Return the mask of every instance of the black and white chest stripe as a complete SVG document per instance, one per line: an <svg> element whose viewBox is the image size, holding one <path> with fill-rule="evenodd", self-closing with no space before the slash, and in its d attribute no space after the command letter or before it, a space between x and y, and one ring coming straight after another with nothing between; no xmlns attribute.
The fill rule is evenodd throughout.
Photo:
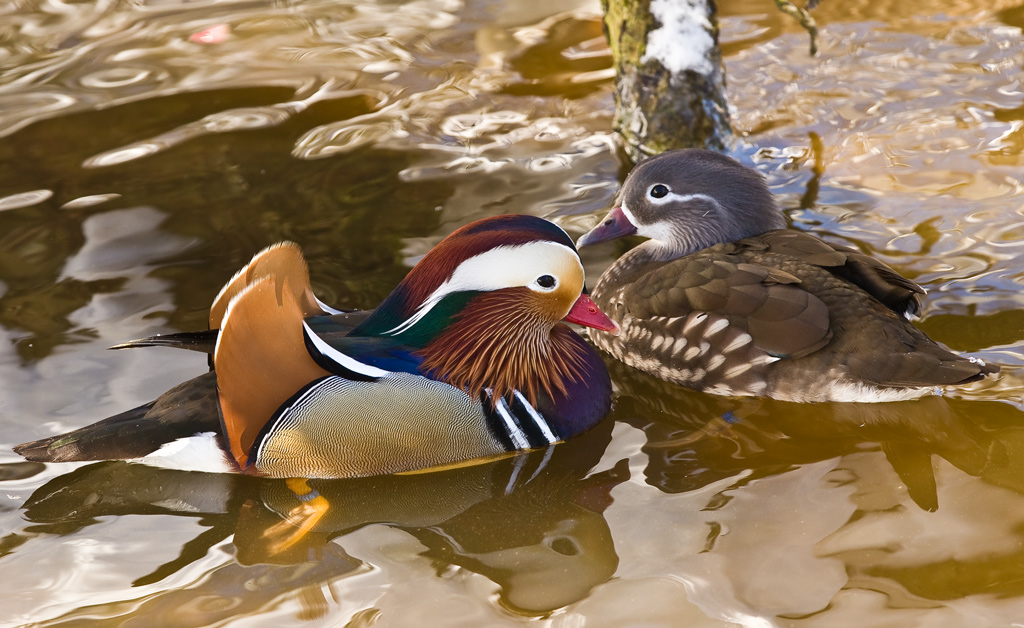
<svg viewBox="0 0 1024 628"><path fill-rule="evenodd" d="M524 450L545 447L561 440L555 433L547 419L535 408L527 400L518 390L514 392L511 404L505 397L500 398L496 403L492 403L493 392L488 388L481 396L481 400L490 430L508 450Z"/></svg>

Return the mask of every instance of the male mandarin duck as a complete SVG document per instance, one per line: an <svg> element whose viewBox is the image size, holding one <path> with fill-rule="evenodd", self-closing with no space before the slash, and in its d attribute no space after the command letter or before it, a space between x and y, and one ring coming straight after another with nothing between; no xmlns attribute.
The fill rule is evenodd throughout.
<svg viewBox="0 0 1024 628"><path fill-rule="evenodd" d="M35 461L129 459L157 465L274 477L327 478L367 476L455 466L560 442L597 424L610 408L611 384L602 359L561 320L614 332L617 326L595 306L584 290L584 271L572 240L555 224L533 216L501 216L481 220L460 228L427 254L377 309L352 329L350 316L332 313L312 295L306 263L296 244L280 243L261 252L223 288L211 308L210 324L216 336L212 371L177 386L153 402L80 429L15 447L16 452Z"/></svg>
<svg viewBox="0 0 1024 628"><path fill-rule="evenodd" d="M634 234L649 238L610 265L591 292L595 303L622 327L622 334L589 333L595 344L626 364L671 382L715 394L765 397L798 402L829 401L881 402L917 398L941 386L972 382L999 371L999 367L947 351L908 322L907 317L918 314L923 289L884 264L852 249L828 243L810 234L788 229L771 193L761 176L729 157L706 150L690 149L667 152L640 163L626 178L614 208L598 226L577 240L580 247Z"/></svg>

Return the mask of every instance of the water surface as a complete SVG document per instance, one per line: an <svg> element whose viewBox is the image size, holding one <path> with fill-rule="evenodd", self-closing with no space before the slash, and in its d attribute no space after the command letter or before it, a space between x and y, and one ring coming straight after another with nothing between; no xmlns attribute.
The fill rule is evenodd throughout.
<svg viewBox="0 0 1024 628"><path fill-rule="evenodd" d="M23 462L9 446L83 425L147 401L206 367L203 357L164 349L111 353L104 348L128 338L204 327L210 301L225 281L261 247L286 238L305 248L318 296L337 307L372 308L430 247L462 223L511 211L551 217L575 235L595 224L627 170L611 132L612 84L597 2L380 1L33 0L0 7L0 600L3 626L830 626L1012 626L1024 617L1024 380L1024 264L1024 6L1010 1L823 2L815 14L823 28L818 57L808 57L806 35L765 1L723 2L721 23L738 156L765 174L794 226L870 252L929 289L920 326L938 340L1004 366L1000 378L915 402L876 405L798 404L713 397L683 390L611 363L618 398L610 420L577 441L510 460L438 474L319 483L331 512L315 532L295 540L282 520L296 499L282 482L159 470L119 463L45 465ZM617 242L583 252L591 282L624 248Z"/></svg>

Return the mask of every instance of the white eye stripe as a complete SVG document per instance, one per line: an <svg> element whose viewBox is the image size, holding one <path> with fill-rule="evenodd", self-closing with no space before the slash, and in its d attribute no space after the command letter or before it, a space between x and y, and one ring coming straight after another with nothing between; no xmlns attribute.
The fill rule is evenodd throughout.
<svg viewBox="0 0 1024 628"><path fill-rule="evenodd" d="M709 195L700 193L692 194L679 194L671 192L661 198L654 198L648 194L647 201L656 205L663 205L672 202L687 202L695 200L703 200L715 205L719 204L716 198Z"/></svg>
<svg viewBox="0 0 1024 628"><path fill-rule="evenodd" d="M457 292L470 291L486 292L509 287L527 286L535 290L550 291L539 286L536 281L541 275L550 275L556 278L560 275L577 270L583 278L583 266L576 252L569 247L552 241L535 241L520 245L495 247L463 261L448 279L444 282L419 305L415 314L394 328L385 332L392 335L401 333L412 327L446 296Z"/></svg>
<svg viewBox="0 0 1024 628"><path fill-rule="evenodd" d="M496 247L463 261L452 274L426 301L454 292L470 290L486 291L515 286L524 286L546 274L555 275L570 271L574 266L582 274L583 266L576 252L568 246L550 241L535 241L520 245Z"/></svg>

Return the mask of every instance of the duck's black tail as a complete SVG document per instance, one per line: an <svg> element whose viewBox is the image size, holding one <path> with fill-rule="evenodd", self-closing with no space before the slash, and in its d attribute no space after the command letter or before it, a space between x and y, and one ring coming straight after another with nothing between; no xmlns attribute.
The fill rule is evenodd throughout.
<svg viewBox="0 0 1024 628"><path fill-rule="evenodd" d="M157 346L177 348L212 354L216 345L219 330L215 329L197 332L183 332L153 336L132 340L109 347L113 350L129 348Z"/></svg>
<svg viewBox="0 0 1024 628"><path fill-rule="evenodd" d="M220 433L215 373L210 372L176 386L154 401L70 432L14 446L14 451L31 461L58 462L140 458L155 451L165 444L203 432Z"/></svg>

